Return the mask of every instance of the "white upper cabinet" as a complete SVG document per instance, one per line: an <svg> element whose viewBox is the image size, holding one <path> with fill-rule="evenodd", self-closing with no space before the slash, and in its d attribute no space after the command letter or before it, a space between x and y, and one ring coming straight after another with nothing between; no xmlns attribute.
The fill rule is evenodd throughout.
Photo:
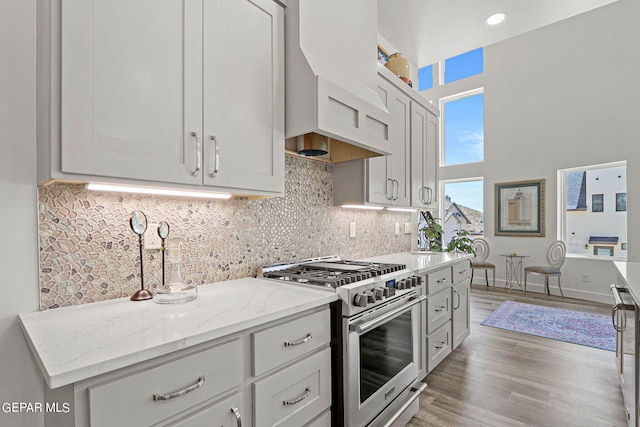
<svg viewBox="0 0 640 427"><path fill-rule="evenodd" d="M438 111L421 96L383 66L379 66L377 88L378 94L391 116L389 128L389 139L392 155L339 163L333 165L334 194L334 205L371 205L395 207L415 207L425 209L437 209L437 159Z"/></svg>
<svg viewBox="0 0 640 427"><path fill-rule="evenodd" d="M284 21L282 8L271 0L208 0L204 2L205 14L204 39L204 160L205 184L211 185L283 192L284 178Z"/></svg>
<svg viewBox="0 0 640 427"><path fill-rule="evenodd" d="M378 84L378 92L385 105L391 114L390 139L393 154L388 156L367 159L368 201L374 203L408 206L409 202L410 151L409 142L410 106L411 102L409 97L385 80L381 78Z"/></svg>
<svg viewBox="0 0 640 427"><path fill-rule="evenodd" d="M51 3L50 64L41 76L50 77L51 123L49 133L51 157L44 178L100 181L101 176L122 182L158 185L187 184L237 193L275 195L283 193L284 163L284 13L282 7L271 0L170 0L159 2L152 0L66 0ZM55 131L56 119L60 122L59 139ZM57 95L60 99L60 112L56 113ZM60 65L59 84L56 78L58 60Z"/></svg>
<svg viewBox="0 0 640 427"><path fill-rule="evenodd" d="M438 116L416 102L412 100L411 109L411 206L423 209L437 209L438 138L439 131Z"/></svg>

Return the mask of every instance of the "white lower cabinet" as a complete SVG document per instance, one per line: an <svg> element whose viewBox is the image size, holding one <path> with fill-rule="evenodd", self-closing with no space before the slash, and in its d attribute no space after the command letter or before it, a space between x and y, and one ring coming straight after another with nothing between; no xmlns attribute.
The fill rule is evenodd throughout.
<svg viewBox="0 0 640 427"><path fill-rule="evenodd" d="M228 427L241 427L244 419L246 418L243 406L243 393L238 393L220 402L208 406L203 409L196 412L173 423L168 424L167 427L201 427L205 426Z"/></svg>
<svg viewBox="0 0 640 427"><path fill-rule="evenodd" d="M168 363L88 388L91 427L132 426L151 425L173 416L207 400L212 399L243 385L243 375L242 366L236 362L243 358L242 342L239 338Z"/></svg>
<svg viewBox="0 0 640 427"><path fill-rule="evenodd" d="M424 338L421 348L421 354L420 373L422 377L430 372L456 348L469 334L470 328L469 304L470 266L469 261L464 260L447 267L425 272L422 292L428 296L422 307L423 311L421 318L421 334Z"/></svg>
<svg viewBox="0 0 640 427"><path fill-rule="evenodd" d="M452 287L452 302L453 306L452 317L452 327L453 349L456 349L461 342L470 334L470 280L465 280Z"/></svg>
<svg viewBox="0 0 640 427"><path fill-rule="evenodd" d="M429 373L447 356L451 353L452 349L451 342L451 322L449 321L446 323L433 333L427 336L427 369Z"/></svg>
<svg viewBox="0 0 640 427"><path fill-rule="evenodd" d="M45 424L49 427L117 427L163 426L182 427L221 426L225 427L248 426L329 426L331 417L331 361L329 307L322 307L278 320L192 347L63 387L45 390L45 399L49 402L67 403L73 409L69 412L45 414Z"/></svg>
<svg viewBox="0 0 640 427"><path fill-rule="evenodd" d="M255 403L254 416L256 427L269 426L296 427L303 426L329 407L331 403L331 361L330 348L326 349L276 373L266 377L254 383L254 399Z"/></svg>

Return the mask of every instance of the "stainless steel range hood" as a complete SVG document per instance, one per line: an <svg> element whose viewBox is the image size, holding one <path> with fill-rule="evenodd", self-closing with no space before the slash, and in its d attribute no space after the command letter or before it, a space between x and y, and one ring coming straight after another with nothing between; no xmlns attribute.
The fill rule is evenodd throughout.
<svg viewBox="0 0 640 427"><path fill-rule="evenodd" d="M376 57L377 33L377 2L369 0L289 0L285 10L286 40L286 138L292 138L310 134L318 134L329 138L329 153L326 157L335 162L390 154L389 131L390 115L376 91L377 67ZM319 138L306 136L305 141L317 140ZM289 139L288 148L294 143Z"/></svg>

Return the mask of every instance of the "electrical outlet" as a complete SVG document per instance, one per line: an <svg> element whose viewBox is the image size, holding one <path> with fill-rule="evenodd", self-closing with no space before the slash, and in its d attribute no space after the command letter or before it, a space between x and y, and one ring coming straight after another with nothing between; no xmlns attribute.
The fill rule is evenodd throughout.
<svg viewBox="0 0 640 427"><path fill-rule="evenodd" d="M411 234L412 230L411 224L410 222L406 222L404 225L404 233L407 234Z"/></svg>
<svg viewBox="0 0 640 427"><path fill-rule="evenodd" d="M349 234L350 238L355 238L356 236L356 222L350 222L349 227Z"/></svg>
<svg viewBox="0 0 640 427"><path fill-rule="evenodd" d="M146 250L159 250L161 247L161 239L158 233L158 224L149 224L143 236L143 248Z"/></svg>
<svg viewBox="0 0 640 427"><path fill-rule="evenodd" d="M395 235L399 235L400 233L400 223L396 222L395 225Z"/></svg>

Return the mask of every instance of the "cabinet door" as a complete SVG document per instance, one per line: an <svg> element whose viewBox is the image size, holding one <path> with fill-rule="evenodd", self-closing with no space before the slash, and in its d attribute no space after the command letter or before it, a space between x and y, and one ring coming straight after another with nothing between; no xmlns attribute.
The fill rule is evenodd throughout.
<svg viewBox="0 0 640 427"><path fill-rule="evenodd" d="M204 152L205 184L210 185L243 189L282 192L284 182L284 10L271 0L205 1L204 38Z"/></svg>
<svg viewBox="0 0 640 427"><path fill-rule="evenodd" d="M452 325L453 349L454 349L470 334L470 309L469 298L470 280L466 280L452 287L453 320Z"/></svg>
<svg viewBox="0 0 640 427"><path fill-rule="evenodd" d="M438 119L435 115L419 104L414 101L411 104L411 206L421 208L437 208L437 176L438 160L437 156L438 142Z"/></svg>
<svg viewBox="0 0 640 427"><path fill-rule="evenodd" d="M410 99L398 89L385 81L380 81L378 85L378 92L391 115L391 120L389 130L390 134L389 139L393 155L368 159L367 177L368 187L368 202L405 206L409 206L409 186L410 166L409 147Z"/></svg>
<svg viewBox="0 0 640 427"><path fill-rule="evenodd" d="M61 64L61 172L113 177L183 183L202 183L202 176L192 176L196 162L196 133L199 139L202 126L202 1L170 0L159 2L152 0L65 0L62 5Z"/></svg>

